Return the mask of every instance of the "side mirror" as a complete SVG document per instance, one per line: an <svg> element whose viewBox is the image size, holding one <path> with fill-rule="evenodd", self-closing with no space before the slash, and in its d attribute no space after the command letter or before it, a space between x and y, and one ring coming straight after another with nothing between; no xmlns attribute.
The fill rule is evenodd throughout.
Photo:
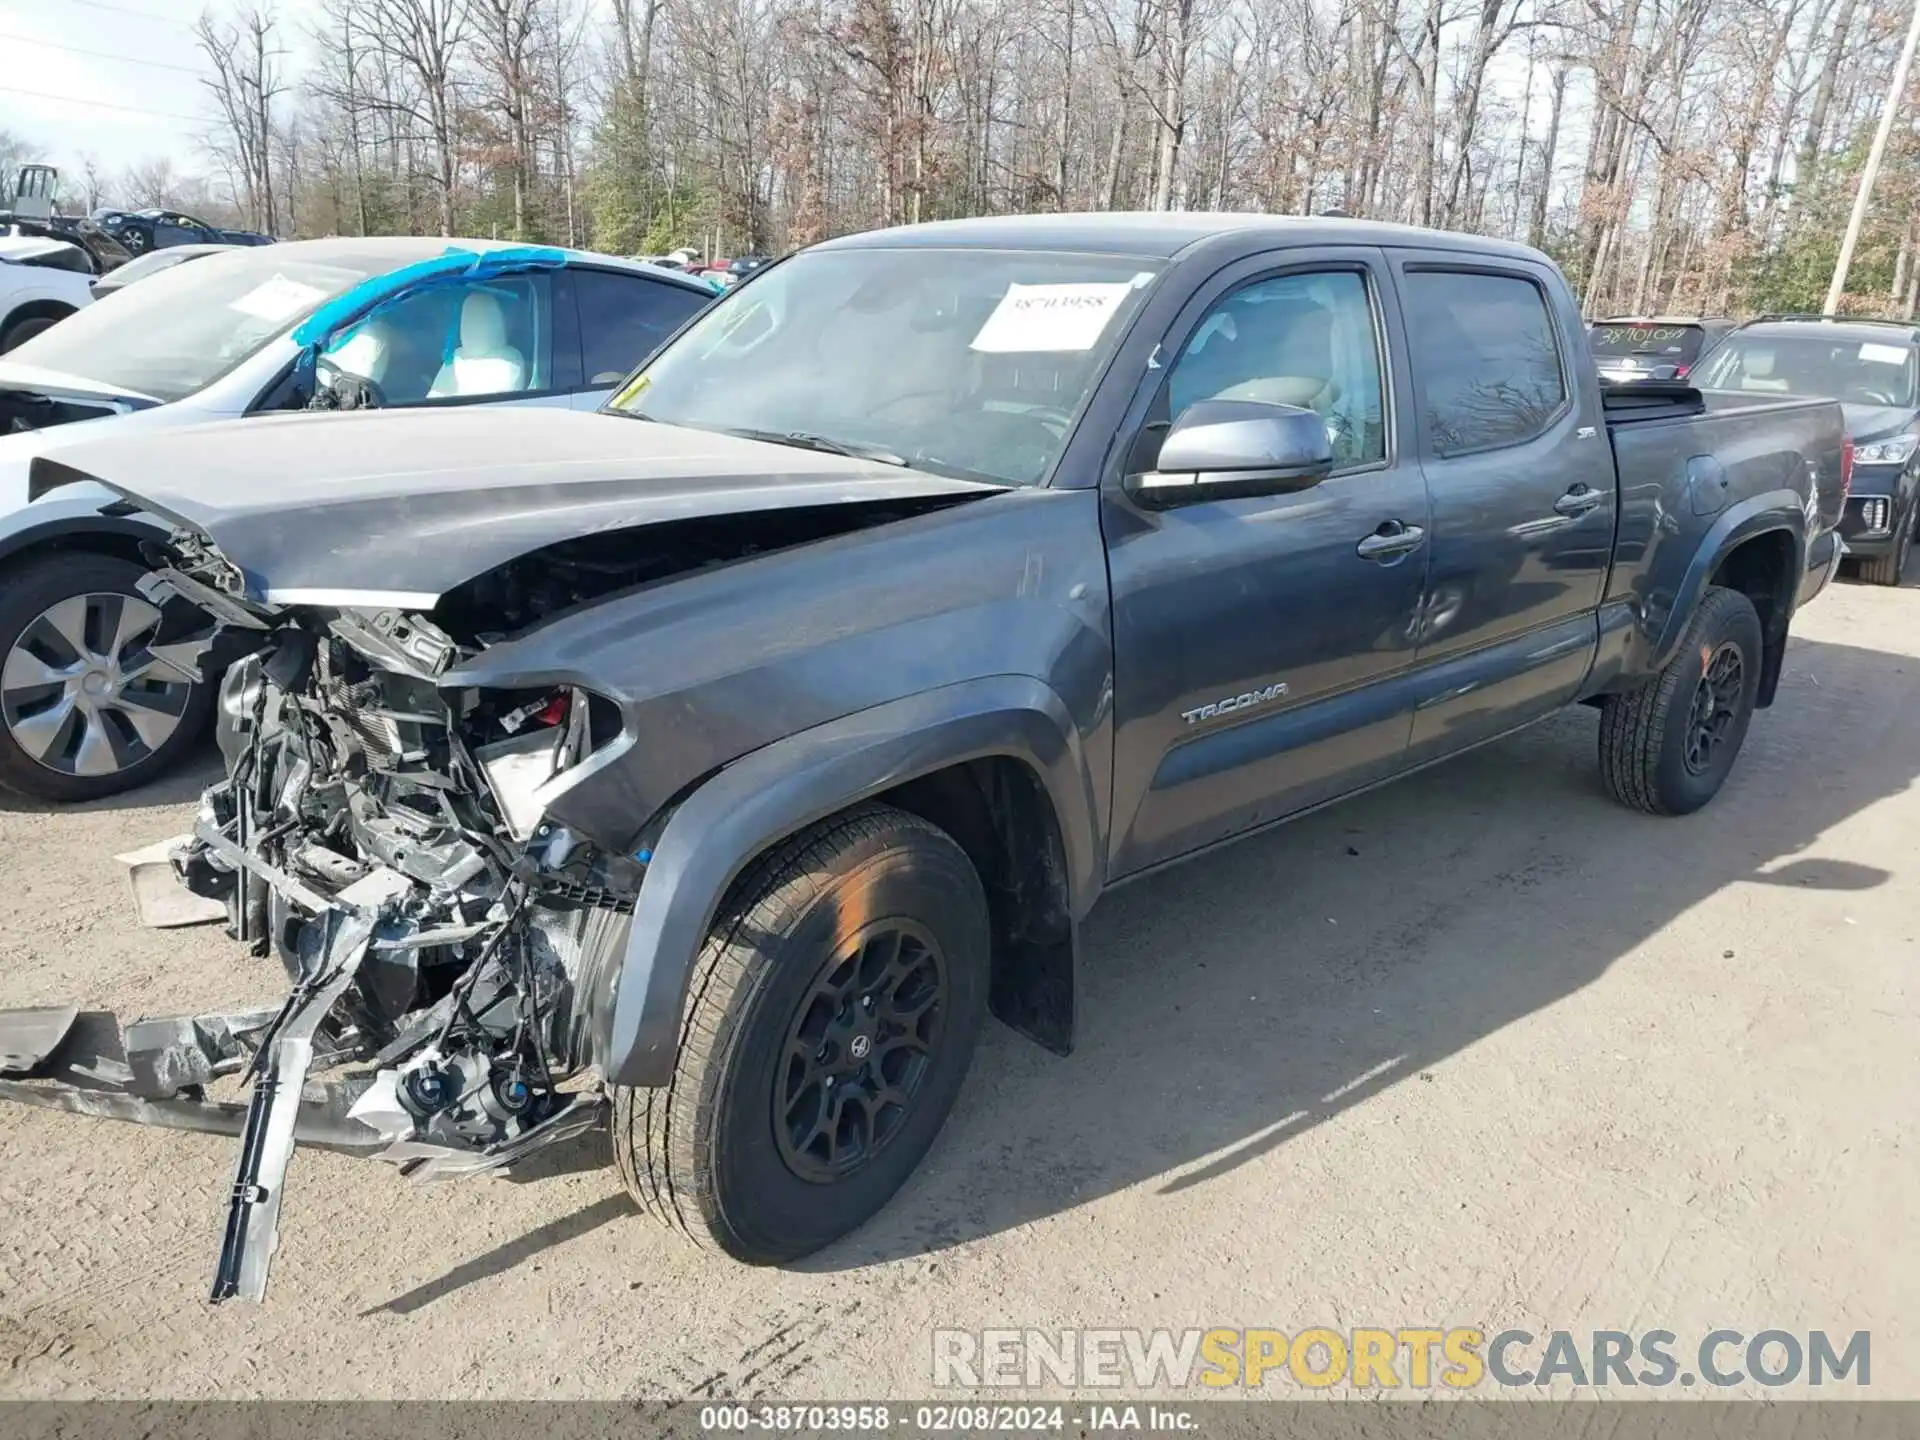
<svg viewBox="0 0 1920 1440"><path fill-rule="evenodd" d="M1233 400L1206 400L1192 403L1171 426L1162 444L1155 470L1126 477L1125 487L1134 500L1146 508L1161 509L1212 499L1291 493L1315 486L1331 472L1334 457L1325 419L1314 411L1292 406Z"/></svg>

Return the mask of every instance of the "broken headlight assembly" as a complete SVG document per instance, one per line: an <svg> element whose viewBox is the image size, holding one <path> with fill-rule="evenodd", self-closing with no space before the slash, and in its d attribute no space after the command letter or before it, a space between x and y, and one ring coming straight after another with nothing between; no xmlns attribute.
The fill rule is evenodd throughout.
<svg viewBox="0 0 1920 1440"><path fill-rule="evenodd" d="M621 954L644 867L548 820L549 805L590 776L623 736L615 704L576 686L504 691L444 685L443 676L471 651L419 614L263 607L223 594L193 594L202 611L222 605L223 633L245 632L251 649L224 670L217 723L227 776L205 793L195 830L170 849L172 870L189 891L225 910L230 935L285 967L290 991L278 1011L128 1027L126 1081L78 1075L63 1086L0 1080L6 1097L141 1121L239 1133L240 1147L213 1297L262 1297L287 1165L297 1138L382 1156L422 1180L495 1169L600 1122L603 1105L585 1013ZM58 1017L41 1017L24 1069L38 1076L65 1034ZM252 1087L244 1107L207 1100L206 1080L237 1073ZM182 590L212 590L183 575Z"/></svg>
<svg viewBox="0 0 1920 1440"><path fill-rule="evenodd" d="M587 762L619 736L618 712L612 702L577 687L551 692L480 692L468 729L476 737L471 750L498 814L510 834L521 842L531 839L550 805L590 773Z"/></svg>

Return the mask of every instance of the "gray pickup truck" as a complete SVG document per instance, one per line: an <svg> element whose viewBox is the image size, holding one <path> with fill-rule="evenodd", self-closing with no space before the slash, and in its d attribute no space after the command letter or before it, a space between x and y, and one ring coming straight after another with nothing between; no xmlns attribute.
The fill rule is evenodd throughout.
<svg viewBox="0 0 1920 1440"><path fill-rule="evenodd" d="M275 417L67 447L34 463L35 493L86 479L174 526L146 592L163 613L153 652L221 683L217 718L226 766L167 871L292 979L285 1004L262 1012L137 1021L107 1061L76 1062L72 1008L6 1015L7 1098L241 1136L213 1296L261 1296L295 1140L378 1154L424 1176L491 1170L609 1119L618 1169L642 1209L746 1262L789 1262L845 1234L880 1209L929 1148L955 1099L987 1013L1062 1054L1074 1040L1078 924L1106 888L1506 734L1576 702L1598 706L1601 780L1626 805L1675 816L1710 801L1779 680L1791 618L1832 576L1849 456L1838 404L1706 396L1677 384L1601 389L1569 288L1544 256L1510 243L1345 221L1113 214L939 223L834 241L765 268L685 328L596 415L515 409Z"/></svg>

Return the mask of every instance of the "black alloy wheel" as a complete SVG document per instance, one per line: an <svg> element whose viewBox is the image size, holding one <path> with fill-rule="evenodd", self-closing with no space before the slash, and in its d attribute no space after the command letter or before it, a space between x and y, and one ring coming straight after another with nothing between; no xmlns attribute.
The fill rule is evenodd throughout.
<svg viewBox="0 0 1920 1440"><path fill-rule="evenodd" d="M1745 665L1739 647L1730 640L1721 644L1706 661L1691 700L1683 763L1693 776L1710 773L1741 720L1741 705L1746 689Z"/></svg>
<svg viewBox="0 0 1920 1440"><path fill-rule="evenodd" d="M899 1131L913 1107L942 1035L947 1009L947 966L936 939L919 924L898 916L869 927L820 965L788 1028L780 1083L772 1098L776 1140L786 1165L802 1179L830 1183L870 1163Z"/></svg>

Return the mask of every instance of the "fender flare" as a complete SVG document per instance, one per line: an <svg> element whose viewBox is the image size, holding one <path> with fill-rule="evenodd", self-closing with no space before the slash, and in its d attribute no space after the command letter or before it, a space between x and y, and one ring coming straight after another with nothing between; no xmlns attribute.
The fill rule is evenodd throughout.
<svg viewBox="0 0 1920 1440"><path fill-rule="evenodd" d="M1700 541L1674 595L1654 645L1651 670L1662 670L1676 654L1712 575L1731 552L1749 540L1771 532L1786 533L1792 544L1792 557L1787 575L1783 580L1779 630L1783 633L1792 612L1807 551L1805 500L1794 491L1782 489L1763 493L1733 505L1719 516Z"/></svg>
<svg viewBox="0 0 1920 1440"><path fill-rule="evenodd" d="M971 760L1005 755L1026 762L1038 776L1054 808L1065 853L1070 908L1076 921L1092 904L1101 876L1092 784L1077 726L1057 693L1033 676L995 676L934 689L849 715L773 743L732 763L692 792L673 813L651 853L618 968L595 978L589 1002L592 1049L607 1081L632 1087L668 1084L676 1061L691 971L727 890L758 853L811 823L920 776Z"/></svg>
<svg viewBox="0 0 1920 1440"><path fill-rule="evenodd" d="M91 537L108 537L134 542L167 539L169 531L163 522L134 516L101 514L101 505L120 498L102 488L95 494L52 495L0 516L0 565L11 563L36 549L48 546L71 545Z"/></svg>

